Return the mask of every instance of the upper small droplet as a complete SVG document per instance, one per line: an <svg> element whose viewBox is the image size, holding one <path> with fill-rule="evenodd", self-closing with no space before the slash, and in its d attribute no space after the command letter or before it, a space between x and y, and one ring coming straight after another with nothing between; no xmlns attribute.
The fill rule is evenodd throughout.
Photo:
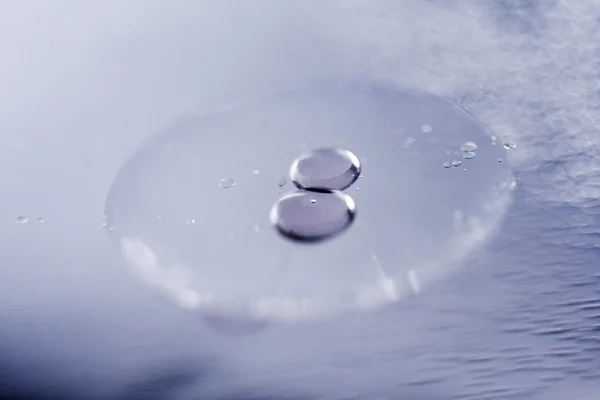
<svg viewBox="0 0 600 400"><path fill-rule="evenodd" d="M28 218L24 216L19 216L16 220L17 223L20 224L24 224L28 222Z"/></svg>
<svg viewBox="0 0 600 400"><path fill-rule="evenodd" d="M465 143L461 145L461 150L464 152L472 152L476 150L478 146L477 145L476 143L472 142L465 142Z"/></svg>
<svg viewBox="0 0 600 400"><path fill-rule="evenodd" d="M360 175L361 167L358 157L348 150L333 147L331 148L322 148L305 153L298 157L292 164L290 168L290 177L297 188L304 189L342 190L352 185Z"/></svg>
<svg viewBox="0 0 600 400"><path fill-rule="evenodd" d="M506 142L508 143L504 143L504 145L503 145L505 149L512 149L516 148L516 144L511 142Z"/></svg>
<svg viewBox="0 0 600 400"><path fill-rule="evenodd" d="M230 188L236 185L236 183L233 179L229 178L224 178L219 181L219 187L224 188Z"/></svg>

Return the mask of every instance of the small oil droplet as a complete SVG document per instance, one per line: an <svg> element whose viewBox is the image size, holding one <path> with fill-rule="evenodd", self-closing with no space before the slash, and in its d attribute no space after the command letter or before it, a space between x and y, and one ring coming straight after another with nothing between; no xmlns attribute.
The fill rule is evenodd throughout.
<svg viewBox="0 0 600 400"><path fill-rule="evenodd" d="M479 147L473 142L465 142L465 143L461 145L461 150L464 152L473 152Z"/></svg>
<svg viewBox="0 0 600 400"><path fill-rule="evenodd" d="M283 178L281 178L276 182L277 186L282 187L286 185L287 183L287 179Z"/></svg>
<svg viewBox="0 0 600 400"><path fill-rule="evenodd" d="M460 167L458 166L462 165L462 162L460 160L456 160L452 162L452 166L456 167Z"/></svg>
<svg viewBox="0 0 600 400"><path fill-rule="evenodd" d="M443 165L444 168L450 168L452 167L452 163L450 162L444 162Z"/></svg>
<svg viewBox="0 0 600 400"><path fill-rule="evenodd" d="M233 179L229 178L224 178L219 181L219 187L224 188L230 188L235 186L236 184L236 183Z"/></svg>
<svg viewBox="0 0 600 400"><path fill-rule="evenodd" d="M258 169L256 169L252 171L253 175L258 175L262 172Z"/></svg>
<svg viewBox="0 0 600 400"><path fill-rule="evenodd" d="M24 224L28 222L28 218L24 216L19 216L16 220L17 223L20 224Z"/></svg>
<svg viewBox="0 0 600 400"><path fill-rule="evenodd" d="M431 126L427 124L426 124L421 127L421 131L424 133L429 133L433 131L431 130L433 130Z"/></svg>
<svg viewBox="0 0 600 400"><path fill-rule="evenodd" d="M505 149L512 149L516 148L516 144L511 142L506 142L508 143L504 143L504 145L503 145Z"/></svg>
<svg viewBox="0 0 600 400"><path fill-rule="evenodd" d="M500 158L498 158L497 161L499 163L503 163L503 160Z"/></svg>
<svg viewBox="0 0 600 400"><path fill-rule="evenodd" d="M38 217L37 220L38 223L42 223L46 221L45 220L44 217Z"/></svg>
<svg viewBox="0 0 600 400"><path fill-rule="evenodd" d="M466 159L471 159L475 158L476 154L475 152L471 151L465 151L467 152L463 152L463 157Z"/></svg>

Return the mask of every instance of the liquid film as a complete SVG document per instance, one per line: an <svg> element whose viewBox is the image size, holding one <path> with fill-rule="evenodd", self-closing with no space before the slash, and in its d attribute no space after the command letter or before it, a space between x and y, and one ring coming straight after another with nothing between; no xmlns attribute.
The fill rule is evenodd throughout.
<svg viewBox="0 0 600 400"><path fill-rule="evenodd" d="M472 255L491 238L510 204L513 180L504 145L493 145L489 131L460 108L434 96L396 90L367 82L322 82L308 87L287 90L177 122L147 140L118 173L106 199L106 224L113 229L108 235L138 278L186 309L214 315L236 315L261 319L293 320L322 317L343 312L371 310L420 292L456 272L465 257ZM298 192L289 180L302 187L348 188L363 170L359 188L342 194ZM473 159L464 159L462 145L469 142L477 144L465 150L478 153ZM319 238L311 246L289 239L290 234L299 238ZM299 158L311 162L298 162L295 177L289 177L290 165ZM315 149L349 149L341 151L314 154ZM461 219L455 219L455 210L461 210ZM301 201L301 208L287 206Z"/></svg>

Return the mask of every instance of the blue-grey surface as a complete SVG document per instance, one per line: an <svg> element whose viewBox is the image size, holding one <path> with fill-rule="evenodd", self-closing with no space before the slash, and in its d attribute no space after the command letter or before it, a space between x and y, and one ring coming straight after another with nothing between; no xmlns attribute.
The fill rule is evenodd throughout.
<svg viewBox="0 0 600 400"><path fill-rule="evenodd" d="M0 183L4 200L0 201L0 394L11 398L206 399L596 399L600 384L600 274L597 245L600 213L598 168L599 122L598 57L600 2L594 0L512 1L256 1L247 4L233 1L118 1L84 2L57 0L51 6L32 2L1 2L0 25L2 107L0 113ZM518 182L515 200L498 238L455 277L380 313L291 326L275 326L256 335L232 337L215 333L130 277L101 227L105 196L117 170L144 137L188 110L202 108L232 96L325 76L349 75L388 81L398 86L431 93L460 103L505 139L518 144L509 154ZM29 216L26 224L15 223L20 214Z"/></svg>

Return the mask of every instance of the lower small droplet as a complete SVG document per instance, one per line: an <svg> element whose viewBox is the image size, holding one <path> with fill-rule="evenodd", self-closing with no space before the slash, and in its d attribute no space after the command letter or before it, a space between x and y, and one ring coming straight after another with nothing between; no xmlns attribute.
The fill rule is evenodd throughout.
<svg viewBox="0 0 600 400"><path fill-rule="evenodd" d="M467 152L463 152L463 157L466 159L471 159L475 158L476 154L475 152L471 151L465 151Z"/></svg>
<svg viewBox="0 0 600 400"><path fill-rule="evenodd" d="M450 168L452 167L452 163L450 162L444 162L443 165L444 168Z"/></svg>
<svg viewBox="0 0 600 400"><path fill-rule="evenodd" d="M463 163L459 160L456 160L452 162L452 166L457 167L461 166L462 164Z"/></svg>

